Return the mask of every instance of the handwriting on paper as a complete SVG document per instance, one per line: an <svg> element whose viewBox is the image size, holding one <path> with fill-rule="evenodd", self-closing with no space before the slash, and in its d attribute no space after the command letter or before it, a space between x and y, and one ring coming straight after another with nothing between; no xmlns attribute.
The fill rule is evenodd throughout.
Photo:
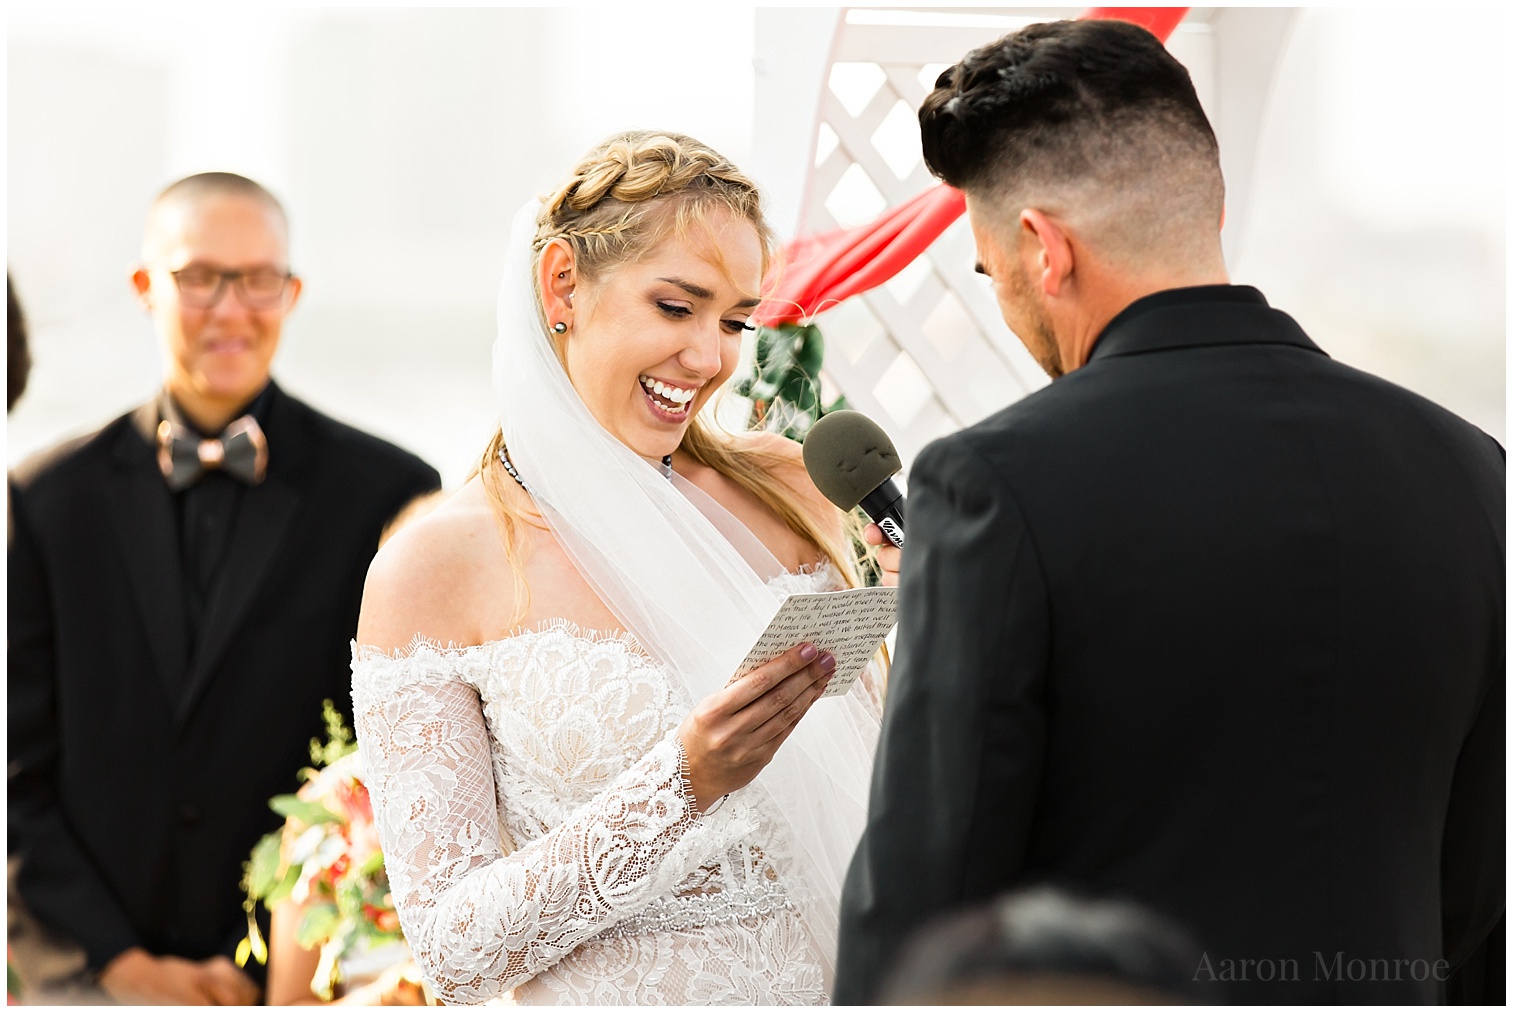
<svg viewBox="0 0 1513 1013"><path fill-rule="evenodd" d="M868 587L838 591L792 595L787 598L738 669L735 678L740 678L800 643L807 642L834 655L838 664L823 697L845 695L897 620L897 589L892 587Z"/></svg>

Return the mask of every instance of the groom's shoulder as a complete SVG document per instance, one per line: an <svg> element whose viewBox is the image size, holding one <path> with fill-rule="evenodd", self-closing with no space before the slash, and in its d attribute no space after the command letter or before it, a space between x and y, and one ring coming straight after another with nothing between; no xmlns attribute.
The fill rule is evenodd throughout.
<svg viewBox="0 0 1513 1013"><path fill-rule="evenodd" d="M991 470L999 470L1010 462L1022 463L1047 451L1064 439L1070 423L1084 414L1087 402L1097 394L1086 378L1073 372L1027 395L981 421L930 443L920 455L920 460L934 459L939 463L976 459Z"/></svg>

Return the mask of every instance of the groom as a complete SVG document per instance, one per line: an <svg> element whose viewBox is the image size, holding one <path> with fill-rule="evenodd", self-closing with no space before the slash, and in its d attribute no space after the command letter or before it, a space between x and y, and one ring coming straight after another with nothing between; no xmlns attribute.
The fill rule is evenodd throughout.
<svg viewBox="0 0 1513 1013"><path fill-rule="evenodd" d="M1144 29L1108 20L1033 25L973 53L945 73L919 113L930 169L965 192L980 259L1008 323L1055 382L986 421L927 448L910 474L910 537L903 566L899 647L873 780L869 821L844 887L836 1003L871 1000L906 937L935 916L1037 881L1139 901L1185 923L1207 950L1191 973L1239 1002L1432 1002L1503 911L1504 759L1504 458L1494 440L1417 395L1335 362L1253 288L1229 285L1219 241L1224 195L1216 142L1186 72Z"/></svg>

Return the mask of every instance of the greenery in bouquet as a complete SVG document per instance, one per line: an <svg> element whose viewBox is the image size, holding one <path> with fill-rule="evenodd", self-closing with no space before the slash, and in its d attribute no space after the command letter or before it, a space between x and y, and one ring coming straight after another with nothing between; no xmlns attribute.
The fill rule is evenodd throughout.
<svg viewBox="0 0 1513 1013"><path fill-rule="evenodd" d="M243 868L249 931L236 952L237 963L243 967L250 956L265 964L268 950L255 920L255 905L260 902L269 908L285 900L299 904L304 913L296 939L306 949L320 948L320 958L311 986L316 995L329 1002L341 980L341 962L359 952L403 939L384 866L367 789L361 779L354 738L330 700L323 702L328 741L311 740L312 766L299 772L304 784L295 794L275 796L269 806L287 819L284 827L261 838Z"/></svg>
<svg viewBox="0 0 1513 1013"><path fill-rule="evenodd" d="M828 404L823 403L821 372L825 347L822 333L815 324L784 323L774 327L761 327L757 329L755 354L752 371L737 384L736 392L752 401L750 428L776 432L802 443L809 429L826 413L849 407L843 394Z"/></svg>

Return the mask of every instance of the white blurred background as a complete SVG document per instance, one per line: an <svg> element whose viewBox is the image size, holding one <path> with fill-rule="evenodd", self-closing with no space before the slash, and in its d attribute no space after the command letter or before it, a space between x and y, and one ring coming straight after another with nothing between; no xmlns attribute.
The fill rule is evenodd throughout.
<svg viewBox="0 0 1513 1013"><path fill-rule="evenodd" d="M567 9L280 9L258 6L67 11L12 3L8 22L8 264L28 318L35 363L29 390L8 423L8 464L63 437L94 428L150 397L160 377L155 337L127 285L147 204L164 185L191 172L219 169L244 173L271 187L291 211L293 267L306 279L305 297L290 319L274 374L286 388L332 414L421 453L456 487L495 426L488 382L493 306L503 239L512 210L556 181L589 145L616 129L645 126L679 130L707 141L759 175L809 152L754 126L758 89L771 86L785 43L773 11L724 6ZM1505 20L1490 8L1306 9L1295 19L1261 135L1250 201L1228 212L1245 226L1230 272L1294 315L1330 354L1426 394L1502 440L1505 434ZM825 51L808 38L793 40L792 51Z"/></svg>

